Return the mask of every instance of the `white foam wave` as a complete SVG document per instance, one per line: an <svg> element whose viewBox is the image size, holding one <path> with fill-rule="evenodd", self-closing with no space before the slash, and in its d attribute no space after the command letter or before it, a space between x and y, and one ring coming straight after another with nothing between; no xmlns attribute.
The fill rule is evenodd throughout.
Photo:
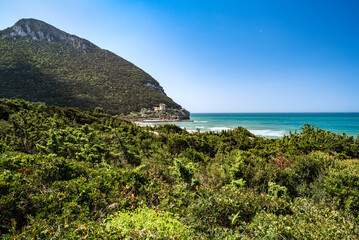
<svg viewBox="0 0 359 240"><path fill-rule="evenodd" d="M187 129L186 128L187 132L192 133L196 133L198 131L196 130L191 130Z"/></svg>
<svg viewBox="0 0 359 240"><path fill-rule="evenodd" d="M226 130L230 130L232 128L224 127L211 127L213 128L208 128L212 131L218 132Z"/></svg>
<svg viewBox="0 0 359 240"><path fill-rule="evenodd" d="M153 123L148 123L140 122L136 122L137 125L141 127L151 126L152 127L156 125Z"/></svg>
<svg viewBox="0 0 359 240"><path fill-rule="evenodd" d="M194 121L195 123L198 122L203 123L207 123L209 121Z"/></svg>
<svg viewBox="0 0 359 240"><path fill-rule="evenodd" d="M274 130L248 130L255 135L259 136L268 137L283 137L285 135L285 131L281 130L276 130L278 131Z"/></svg>

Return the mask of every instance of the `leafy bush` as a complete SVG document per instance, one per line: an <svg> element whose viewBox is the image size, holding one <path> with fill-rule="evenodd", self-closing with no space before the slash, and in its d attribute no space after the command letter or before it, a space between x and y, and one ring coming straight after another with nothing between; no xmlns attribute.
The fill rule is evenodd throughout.
<svg viewBox="0 0 359 240"><path fill-rule="evenodd" d="M347 160L338 163L335 167L331 168L327 176L324 181L325 191L331 196L335 197L339 201L340 205L343 209L349 213L353 214L357 222L359 222L359 160Z"/></svg>
<svg viewBox="0 0 359 240"><path fill-rule="evenodd" d="M221 190L203 189L198 192L198 196L191 201L186 209L186 218L189 220L188 224L197 231L202 232L203 236L211 238L218 235L217 229L235 230L237 227L241 228L245 222L251 222L258 212L265 211L275 214L291 214L288 203L280 199L273 200L271 197L265 194L258 194L252 190L249 190L241 188L230 188L226 187Z"/></svg>
<svg viewBox="0 0 359 240"><path fill-rule="evenodd" d="M122 238L151 239L185 239L190 237L194 235L193 231L185 225L179 221L177 216L169 212L165 212L157 211L145 207L143 208L139 208L134 211L117 212L113 215L107 218L106 223L106 229L111 232L114 233Z"/></svg>
<svg viewBox="0 0 359 240"><path fill-rule="evenodd" d="M338 211L332 208L327 207L322 204L316 204L305 199L297 198L291 207L293 214L289 215L278 215L262 211L256 215L253 219L247 226L246 234L251 238L256 239L260 238L267 239L357 239L358 227L354 223L349 221Z"/></svg>

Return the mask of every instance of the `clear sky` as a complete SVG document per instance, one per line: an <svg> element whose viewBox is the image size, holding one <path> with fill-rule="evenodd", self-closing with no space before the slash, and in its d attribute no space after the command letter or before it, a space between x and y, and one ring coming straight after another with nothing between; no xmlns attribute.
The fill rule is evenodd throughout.
<svg viewBox="0 0 359 240"><path fill-rule="evenodd" d="M297 0L299 1L280 0L156 0L64 0L58 1L42 0L0 0L0 30L10 26L22 18L35 18L46 22L69 33L85 38L102 48L107 49L130 61L147 72L160 82L169 96L178 103L192 112L359 112L359 1L339 0L335 1Z"/></svg>

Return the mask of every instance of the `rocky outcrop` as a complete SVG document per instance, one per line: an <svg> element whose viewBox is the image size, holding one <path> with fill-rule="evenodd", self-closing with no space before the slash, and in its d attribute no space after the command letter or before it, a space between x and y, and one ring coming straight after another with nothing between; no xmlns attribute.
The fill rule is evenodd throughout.
<svg viewBox="0 0 359 240"><path fill-rule="evenodd" d="M159 107L155 107L151 109L142 108L141 113L135 114L132 116L128 116L137 120L142 120L146 119L146 120L167 121L177 121L186 120L190 119L190 112L183 108L181 109L177 109L167 108L165 104L161 103Z"/></svg>
<svg viewBox="0 0 359 240"><path fill-rule="evenodd" d="M153 88L157 91L161 93L165 94L163 87L158 84L157 85L154 83L149 83L151 82L145 84L146 88L147 87Z"/></svg>
<svg viewBox="0 0 359 240"><path fill-rule="evenodd" d="M190 112L183 108L178 112L179 119L180 118L182 120L186 119L190 119Z"/></svg>
<svg viewBox="0 0 359 240"><path fill-rule="evenodd" d="M11 36L15 39L30 39L38 41L59 42L63 42L67 45L75 47L78 50L83 53L88 53L93 51L99 49L97 46L90 42L74 35L69 34L54 27L42 21L34 19L21 19L13 26L6 29L0 32L0 36L2 34Z"/></svg>

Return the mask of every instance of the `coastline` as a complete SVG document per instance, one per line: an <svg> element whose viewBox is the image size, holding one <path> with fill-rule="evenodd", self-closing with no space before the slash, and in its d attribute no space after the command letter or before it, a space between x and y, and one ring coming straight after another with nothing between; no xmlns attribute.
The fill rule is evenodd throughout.
<svg viewBox="0 0 359 240"><path fill-rule="evenodd" d="M223 130L229 130L240 126L245 128L257 136L269 138L281 138L287 135L291 132L300 132L304 124L309 124L334 133L350 135L356 138L359 133L359 113L191 113L190 120L166 119L155 118L143 119L138 118L133 120L137 125L144 126L159 124L174 124L183 128L190 132L197 132L198 128L202 132L220 132Z"/></svg>
<svg viewBox="0 0 359 240"><path fill-rule="evenodd" d="M195 122L192 120L181 120L175 119L171 120L167 119L138 119L134 120L130 120L133 122L138 125L141 124L159 123L173 123L190 122Z"/></svg>

